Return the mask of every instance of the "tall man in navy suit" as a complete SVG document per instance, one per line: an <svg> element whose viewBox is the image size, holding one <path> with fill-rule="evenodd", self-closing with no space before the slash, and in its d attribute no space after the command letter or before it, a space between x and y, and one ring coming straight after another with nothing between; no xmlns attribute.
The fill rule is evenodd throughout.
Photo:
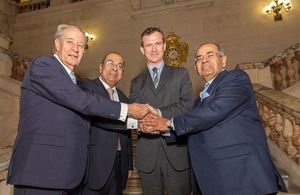
<svg viewBox="0 0 300 195"><path fill-rule="evenodd" d="M89 153L90 157L88 169L88 179L84 189L82 195L122 195L123 189L125 189L128 177L133 169L132 161L131 142L131 131L127 131L126 127L124 122L98 117L91 117L90 149ZM118 52L108 52L105 56L99 66L100 77L93 80L90 80L79 82L82 89L101 95L107 98L110 98L115 101L128 102L127 97L116 86L121 79L125 67L123 58Z"/></svg>
<svg viewBox="0 0 300 195"><path fill-rule="evenodd" d="M25 75L21 88L19 129L15 142L9 168L7 182L15 185L15 195L73 195L79 193L79 186L84 178L87 160L87 156L89 143L89 124L86 120L84 115L93 115L111 119L125 121L127 115L137 118L143 117L149 111L148 106L139 104L126 104L112 101L101 96L90 93L83 92L76 84L76 80L73 71L75 66L79 64L82 58L85 46L85 37L83 31L77 26L63 24L58 26L55 36L55 52L54 56L46 57L40 57L32 61Z"/></svg>
<svg viewBox="0 0 300 195"><path fill-rule="evenodd" d="M149 27L142 32L141 39L141 43L140 50L145 57L147 62L147 68L131 81L130 100L140 103L147 103L156 108L155 112L164 117L171 118L181 114L191 109L193 104L192 93L192 86L188 72L185 68L174 68L164 63L163 59L164 51L166 47L165 38L163 33L158 27ZM173 143L167 143L170 137L166 135L150 135L141 133L138 137L136 153L136 168L138 169L144 193L144 195L164 195L166 190L168 195L189 195L191 190L190 183L190 165L187 148L187 144L185 139L173 140Z"/></svg>
<svg viewBox="0 0 300 195"><path fill-rule="evenodd" d="M219 45L212 43L206 43L199 46L195 55L195 67L198 73L206 82L205 87L195 102L193 110L170 120L151 115L144 119L141 129L146 132L155 131L159 129L163 132L171 130L178 136L189 135L188 144L192 167L196 182L204 195L256 195L275 194L279 191L287 191L283 181L272 161L265 132L259 117L255 96L250 79L246 73L241 70L225 71L226 57Z"/></svg>

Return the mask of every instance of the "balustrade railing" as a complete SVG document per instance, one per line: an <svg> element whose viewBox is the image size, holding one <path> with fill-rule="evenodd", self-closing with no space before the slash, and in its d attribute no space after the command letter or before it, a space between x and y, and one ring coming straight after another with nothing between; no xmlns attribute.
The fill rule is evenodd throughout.
<svg viewBox="0 0 300 195"><path fill-rule="evenodd" d="M282 52L267 59L261 62L246 63L238 64L237 67L238 68L246 70L247 69L262 69L268 66L270 67L270 69L272 76L272 80L274 89L280 91L285 89L291 86L300 81L300 43L296 43L298 44L293 45Z"/></svg>
<svg viewBox="0 0 300 195"><path fill-rule="evenodd" d="M30 12L42 9L48 8L50 5L50 0L37 0L35 1L31 1L27 3L21 3L17 4L17 12L18 14L23 13Z"/></svg>
<svg viewBox="0 0 300 195"><path fill-rule="evenodd" d="M24 76L25 72L29 66L32 59L28 57L23 56L18 54L13 54L11 57L13 61L13 64L11 72L12 72L11 76L10 77L16 80L21 81L22 81Z"/></svg>
<svg viewBox="0 0 300 195"><path fill-rule="evenodd" d="M65 4L78 2L81 1L85 1L83 0L65 0L61 1L55 0L32 0L27 3L18 3L17 6L17 12L18 14L23 13L30 12L42 9L48 8L49 6L56 5L61 5Z"/></svg>
<svg viewBox="0 0 300 195"><path fill-rule="evenodd" d="M258 84L254 84L259 111L267 136L274 142L293 160L300 166L300 103L299 98L294 97L275 90Z"/></svg>

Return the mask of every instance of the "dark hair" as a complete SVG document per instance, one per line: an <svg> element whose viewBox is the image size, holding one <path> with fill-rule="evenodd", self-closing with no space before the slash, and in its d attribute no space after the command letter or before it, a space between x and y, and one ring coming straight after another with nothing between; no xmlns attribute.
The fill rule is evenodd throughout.
<svg viewBox="0 0 300 195"><path fill-rule="evenodd" d="M116 54L120 56L121 56L121 57L123 60L123 64L125 67L125 62L123 57L120 53L115 51L110 51L112 52L107 52L102 59L101 64L105 64L104 63L108 55L112 54Z"/></svg>
<svg viewBox="0 0 300 195"><path fill-rule="evenodd" d="M162 35L163 39L163 43L165 43L165 37L163 31L158 27L149 27L143 31L141 35L141 44L142 48L144 46L143 43L143 37L149 35L153 34L154 32L158 32Z"/></svg>

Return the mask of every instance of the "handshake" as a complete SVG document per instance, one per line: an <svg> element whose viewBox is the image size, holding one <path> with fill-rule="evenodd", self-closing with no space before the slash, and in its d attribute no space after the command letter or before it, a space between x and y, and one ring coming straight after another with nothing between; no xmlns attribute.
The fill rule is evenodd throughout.
<svg viewBox="0 0 300 195"><path fill-rule="evenodd" d="M138 119L139 129L139 131L143 133L156 134L164 133L170 130L169 123L168 125L169 120L159 116L159 114L158 110L147 104L142 104L134 103L128 105L128 116Z"/></svg>

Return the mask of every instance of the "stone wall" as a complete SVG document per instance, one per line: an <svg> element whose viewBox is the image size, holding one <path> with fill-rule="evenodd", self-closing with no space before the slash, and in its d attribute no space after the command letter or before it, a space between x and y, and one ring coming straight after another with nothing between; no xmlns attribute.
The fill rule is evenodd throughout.
<svg viewBox="0 0 300 195"><path fill-rule="evenodd" d="M188 59L186 66L191 74L195 94L199 93L203 82L194 71L193 54L196 47L202 42L211 41L220 42L224 47L229 60L228 69L233 68L235 64L245 62L261 61L281 51L291 45L299 41L300 27L300 1L293 1L293 8L289 13L283 14L283 20L275 23L272 16L263 14L262 9L270 0L254 1L250 0L163 0L86 0L79 2L57 6L51 6L45 9L29 13L18 14L12 29L14 42L12 49L19 54L30 57L41 55L47 55L52 53L53 37L57 24L62 23L78 24L86 31L94 33L97 37L94 43L86 52L83 60L77 69L77 73L85 77L93 78L98 75L98 64L105 52L112 50L121 52L125 56L126 66L123 80L119 86L128 94L130 86L130 80L140 72L145 66L144 59L139 50L140 40L140 34L147 26L159 26L167 34L172 31L181 37L181 41L187 42L190 48Z"/></svg>
<svg viewBox="0 0 300 195"><path fill-rule="evenodd" d="M15 8L16 4L16 3L10 0L1 0L0 3L0 32L9 35L11 34L11 30L10 27L14 19L16 12Z"/></svg>

